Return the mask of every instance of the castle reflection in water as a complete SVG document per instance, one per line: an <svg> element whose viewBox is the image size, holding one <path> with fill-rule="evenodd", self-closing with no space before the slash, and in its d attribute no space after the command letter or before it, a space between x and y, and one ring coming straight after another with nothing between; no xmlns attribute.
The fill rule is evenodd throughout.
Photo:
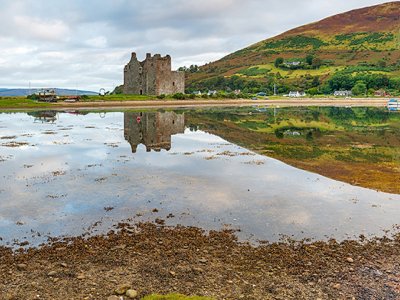
<svg viewBox="0 0 400 300"><path fill-rule="evenodd" d="M164 149L168 151L171 149L171 136L180 133L184 133L185 125L185 121L184 114L178 114L174 112L142 112L138 113L134 112L124 112L124 137L131 144L132 153L136 153L138 144L142 144L145 145L147 153L153 150L158 152Z"/></svg>

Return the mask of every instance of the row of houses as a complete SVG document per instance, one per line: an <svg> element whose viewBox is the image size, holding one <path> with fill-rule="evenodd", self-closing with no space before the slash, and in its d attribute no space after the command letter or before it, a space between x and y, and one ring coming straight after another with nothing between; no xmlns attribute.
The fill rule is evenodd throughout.
<svg viewBox="0 0 400 300"><path fill-rule="evenodd" d="M349 90L339 90L334 92L334 96L339 97L350 97L354 94L351 93L353 92ZM379 97L388 97L392 96L386 91L381 89L374 92L374 96Z"/></svg>
<svg viewBox="0 0 400 300"><path fill-rule="evenodd" d="M349 97L353 96L352 91L350 90L336 90L338 91L334 91L333 95L336 97ZM290 91L288 94L284 95L286 97L297 98L306 96L306 93L302 91ZM380 97L391 97L390 93L389 93L384 90L379 90L374 93L375 96ZM208 96L212 96L217 94L217 90L211 90L206 93ZM200 97L202 95L201 91L196 91L192 93ZM263 92L261 92L256 95L258 96L267 96L267 94ZM241 93L241 91L240 90L236 90L233 92L237 95Z"/></svg>
<svg viewBox="0 0 400 300"><path fill-rule="evenodd" d="M217 91L215 90L210 90L206 93L202 93L201 91L196 91L191 94L193 94L197 96L201 96L205 94L209 96L212 96L217 94Z"/></svg>

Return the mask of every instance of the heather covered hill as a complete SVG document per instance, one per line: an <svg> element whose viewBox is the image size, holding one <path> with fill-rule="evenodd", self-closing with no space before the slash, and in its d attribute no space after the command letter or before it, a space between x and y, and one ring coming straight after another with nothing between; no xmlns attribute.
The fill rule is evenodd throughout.
<svg viewBox="0 0 400 300"><path fill-rule="evenodd" d="M395 93L400 87L400 1L354 10L327 18L320 21L299 27L272 38L264 40L227 56L218 61L202 66L199 71L190 73L188 77L189 89L245 89L250 92L258 90L272 91L272 85L277 84L281 93L293 89L315 92L331 92L335 89L350 89L362 82L369 91L381 89L385 89ZM330 80L337 81L336 75L340 77L345 76L350 83L342 86Z"/></svg>

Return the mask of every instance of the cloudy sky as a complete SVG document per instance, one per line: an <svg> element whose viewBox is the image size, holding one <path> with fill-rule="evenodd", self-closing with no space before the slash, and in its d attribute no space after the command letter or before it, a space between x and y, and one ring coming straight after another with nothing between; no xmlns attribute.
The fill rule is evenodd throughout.
<svg viewBox="0 0 400 300"><path fill-rule="evenodd" d="M388 2L376 0L240 0L74 0L0 0L0 87L13 88L27 88L30 82L32 87L55 87L84 89L98 91L101 87L110 90L122 83L123 66L129 61L131 51L137 52L139 59L144 59L146 52L172 55L174 68L192 64L202 64L219 59L225 55L259 41L295 27L321 19L334 14L361 7Z"/></svg>

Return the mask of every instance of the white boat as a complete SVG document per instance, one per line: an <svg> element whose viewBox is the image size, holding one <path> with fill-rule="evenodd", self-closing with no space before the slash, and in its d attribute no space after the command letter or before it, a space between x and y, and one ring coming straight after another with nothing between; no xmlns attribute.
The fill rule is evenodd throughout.
<svg viewBox="0 0 400 300"><path fill-rule="evenodd" d="M400 103L398 99L390 99L387 104L387 107L389 111L400 111Z"/></svg>

